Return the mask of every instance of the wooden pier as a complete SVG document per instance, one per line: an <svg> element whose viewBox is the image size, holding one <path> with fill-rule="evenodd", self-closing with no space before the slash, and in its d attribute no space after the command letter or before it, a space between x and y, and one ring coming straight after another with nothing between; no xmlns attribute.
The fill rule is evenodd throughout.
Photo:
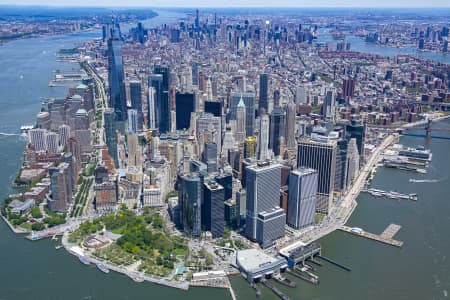
<svg viewBox="0 0 450 300"><path fill-rule="evenodd" d="M397 247L402 247L404 241L400 241L393 239L394 235L400 230L401 226L394 224L390 224L380 235L367 232L359 228L353 228L345 225L341 226L340 230L359 236L360 236L380 242L386 244Z"/></svg>

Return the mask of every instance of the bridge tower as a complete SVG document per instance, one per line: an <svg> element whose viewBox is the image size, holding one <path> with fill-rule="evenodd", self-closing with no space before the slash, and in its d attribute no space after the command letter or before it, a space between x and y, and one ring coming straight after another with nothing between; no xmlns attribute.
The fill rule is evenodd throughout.
<svg viewBox="0 0 450 300"><path fill-rule="evenodd" d="M428 139L431 138L431 128L432 120L430 119L428 119L428 121L425 127L426 134L426 138Z"/></svg>

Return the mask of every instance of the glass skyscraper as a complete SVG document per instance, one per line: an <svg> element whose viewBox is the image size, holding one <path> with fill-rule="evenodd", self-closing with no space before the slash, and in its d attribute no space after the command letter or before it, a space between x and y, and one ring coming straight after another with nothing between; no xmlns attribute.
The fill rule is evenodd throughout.
<svg viewBox="0 0 450 300"><path fill-rule="evenodd" d="M121 49L122 41L118 37L114 36L108 40L108 76L110 99L110 107L114 108L116 121L122 122L126 120L127 116L126 109L127 107L126 102L126 98L124 76L122 56Z"/></svg>

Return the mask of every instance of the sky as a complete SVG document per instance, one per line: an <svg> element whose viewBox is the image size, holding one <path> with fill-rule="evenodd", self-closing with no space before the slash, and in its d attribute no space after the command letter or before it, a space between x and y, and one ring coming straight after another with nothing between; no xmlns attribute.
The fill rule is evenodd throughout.
<svg viewBox="0 0 450 300"><path fill-rule="evenodd" d="M0 4L17 5L41 5L64 6L85 6L108 7L142 7L146 6L151 7L167 7L171 6L184 7L251 7L255 6L260 7L406 7L425 7L429 8L436 7L446 7L450 8L450 0L126 0L97 0L95 1L89 0L0 0Z"/></svg>

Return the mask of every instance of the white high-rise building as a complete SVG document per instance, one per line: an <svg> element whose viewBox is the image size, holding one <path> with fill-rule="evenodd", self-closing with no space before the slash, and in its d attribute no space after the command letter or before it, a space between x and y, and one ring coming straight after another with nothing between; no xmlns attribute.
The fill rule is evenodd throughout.
<svg viewBox="0 0 450 300"><path fill-rule="evenodd" d="M241 97L236 110L236 127L235 138L238 143L242 143L244 141L246 129L246 108L244 103L242 97Z"/></svg>
<svg viewBox="0 0 450 300"><path fill-rule="evenodd" d="M38 151L45 151L46 149L46 145L45 138L46 130L44 129L32 129L28 131L29 137L29 141L32 146L34 146L35 150Z"/></svg>
<svg viewBox="0 0 450 300"><path fill-rule="evenodd" d="M260 124L259 139L258 144L259 142L259 151L260 149L259 155L259 159L262 160L270 159L268 146L269 144L269 115L265 114L261 116Z"/></svg>
<svg viewBox="0 0 450 300"><path fill-rule="evenodd" d="M149 87L148 90L148 128L151 129L155 129L156 127L155 98L155 88L153 87Z"/></svg>
<svg viewBox="0 0 450 300"><path fill-rule="evenodd" d="M128 132L131 134L135 134L138 130L138 113L136 109L128 109Z"/></svg>
<svg viewBox="0 0 450 300"><path fill-rule="evenodd" d="M54 132L48 132L45 134L45 138L46 150L53 153L57 153L58 151L58 145L59 143L58 134Z"/></svg>
<svg viewBox="0 0 450 300"><path fill-rule="evenodd" d="M59 127L59 138L60 136L59 142L60 146L64 147L65 146L66 146L68 140L69 140L71 133L71 129L69 125L64 124Z"/></svg>

